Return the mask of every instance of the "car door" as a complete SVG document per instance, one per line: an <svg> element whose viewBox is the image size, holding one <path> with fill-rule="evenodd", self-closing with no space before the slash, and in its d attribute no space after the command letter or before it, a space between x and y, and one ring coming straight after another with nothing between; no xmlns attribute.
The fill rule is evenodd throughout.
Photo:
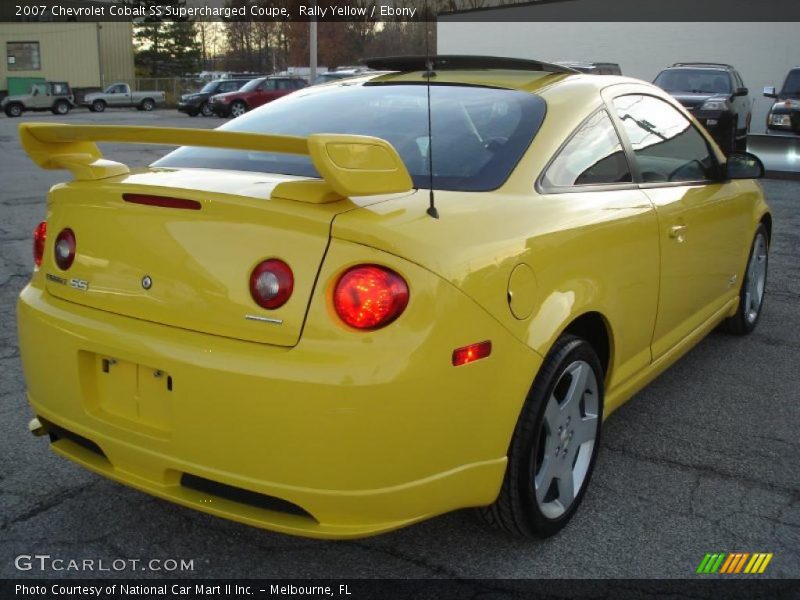
<svg viewBox="0 0 800 600"><path fill-rule="evenodd" d="M651 363L651 337L657 314L659 271L658 223L652 202L633 180L629 162L608 111L603 108L590 115L560 148L540 178L536 188L547 197L550 210L556 208L563 216L559 221L560 242L530 245L529 264L534 265L539 283L547 288L549 279L556 288L571 279L588 288L596 286L598 295L604 298L602 312L616 325L613 377L607 384L611 390ZM549 315L564 298L564 292L543 302L542 314ZM542 227L545 213L539 207L533 219ZM510 297L512 312L515 298Z"/></svg>
<svg viewBox="0 0 800 600"><path fill-rule="evenodd" d="M121 84L114 86L109 102L110 105L118 106L127 105L130 101L130 95L128 86Z"/></svg>
<svg viewBox="0 0 800 600"><path fill-rule="evenodd" d="M248 102L252 108L259 106L274 100L277 95L276 88L276 80L272 79L268 79L258 86L257 93L253 95L252 99Z"/></svg>
<svg viewBox="0 0 800 600"><path fill-rule="evenodd" d="M721 181L719 161L707 140L683 113L663 99L645 94L625 94L613 98L614 112L634 160L634 168L642 189L655 205L659 226L661 261L658 312L652 342L653 358L657 359L726 307L726 303L735 297L739 286L737 280L741 259L741 244L746 234L747 216L744 197L735 182Z"/></svg>
<svg viewBox="0 0 800 600"><path fill-rule="evenodd" d="M42 109L50 106L51 99L47 91L47 86L44 84L35 84L31 89L30 108L37 109Z"/></svg>

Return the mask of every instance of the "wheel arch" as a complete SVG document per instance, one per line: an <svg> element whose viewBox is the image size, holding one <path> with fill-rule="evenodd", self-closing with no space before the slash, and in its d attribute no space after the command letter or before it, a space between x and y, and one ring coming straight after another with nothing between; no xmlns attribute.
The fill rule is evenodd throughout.
<svg viewBox="0 0 800 600"><path fill-rule="evenodd" d="M762 216L759 223L764 225L767 231L767 239L768 243L771 243L772 233L772 217L770 213L766 211Z"/></svg>
<svg viewBox="0 0 800 600"><path fill-rule="evenodd" d="M612 364L613 339L610 325L604 315L596 311L588 311L574 318L562 331L560 335L569 334L582 338L589 343L597 354L604 371L604 380L608 382Z"/></svg>

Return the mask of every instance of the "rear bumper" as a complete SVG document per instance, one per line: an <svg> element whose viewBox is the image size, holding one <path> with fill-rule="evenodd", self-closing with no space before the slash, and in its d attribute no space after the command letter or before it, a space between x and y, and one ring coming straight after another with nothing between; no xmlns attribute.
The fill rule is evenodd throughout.
<svg viewBox="0 0 800 600"><path fill-rule="evenodd" d="M410 329L410 348L399 348L392 363L372 339L344 350L331 340L301 341L295 348L281 348L181 330L79 306L50 296L34 283L23 290L17 306L21 353L32 409L44 421L91 442L87 444L57 435L52 450L104 476L159 497L212 514L280 532L323 538L345 538L376 534L458 508L490 504L498 493L505 470L507 448L523 399L542 360L456 290L438 297L444 314L459 301L458 317L429 335ZM170 376L172 391L156 396L157 405L138 397L138 414L120 412L117 398L104 398L101 357L140 367L140 378L157 370ZM184 474L292 503L307 513L304 517L181 485ZM492 338L494 351L490 359L455 368L448 361L455 343Z"/></svg>

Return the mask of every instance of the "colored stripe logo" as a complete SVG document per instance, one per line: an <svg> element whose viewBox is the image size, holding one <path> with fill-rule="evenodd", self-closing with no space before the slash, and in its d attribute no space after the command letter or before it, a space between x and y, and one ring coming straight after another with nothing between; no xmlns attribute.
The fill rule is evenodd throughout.
<svg viewBox="0 0 800 600"><path fill-rule="evenodd" d="M734 553L706 553L700 564L697 568L696 573L701 574L763 574L773 557L773 553L758 553L736 552Z"/></svg>

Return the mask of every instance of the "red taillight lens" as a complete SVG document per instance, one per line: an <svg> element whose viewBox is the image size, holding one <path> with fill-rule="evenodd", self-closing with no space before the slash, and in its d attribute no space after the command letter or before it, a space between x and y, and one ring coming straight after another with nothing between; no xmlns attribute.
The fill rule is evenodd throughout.
<svg viewBox="0 0 800 600"><path fill-rule="evenodd" d="M387 325L401 315L408 303L409 291L406 282L400 275L389 269L373 265L361 265L350 269L341 276L334 290L334 307L340 318L347 324L358 329L376 329Z"/></svg>
<svg viewBox="0 0 800 600"><path fill-rule="evenodd" d="M286 303L292 294L294 281L292 271L286 263L278 259L269 259L258 264L253 271L250 278L250 292L254 301L262 307L268 309L276 309Z"/></svg>
<svg viewBox="0 0 800 600"><path fill-rule="evenodd" d="M473 362L477 360L485 358L489 356L491 352L491 341L485 341L460 348L453 351L452 360L453 366L459 366Z"/></svg>
<svg viewBox="0 0 800 600"><path fill-rule="evenodd" d="M33 254L35 266L37 267L41 266L43 257L47 231L47 222L41 221L33 231Z"/></svg>
<svg viewBox="0 0 800 600"><path fill-rule="evenodd" d="M58 235L55 242L54 249L55 261L59 268L63 270L69 269L73 263L75 257L76 245L76 239L74 233L71 229L67 228L61 231Z"/></svg>

